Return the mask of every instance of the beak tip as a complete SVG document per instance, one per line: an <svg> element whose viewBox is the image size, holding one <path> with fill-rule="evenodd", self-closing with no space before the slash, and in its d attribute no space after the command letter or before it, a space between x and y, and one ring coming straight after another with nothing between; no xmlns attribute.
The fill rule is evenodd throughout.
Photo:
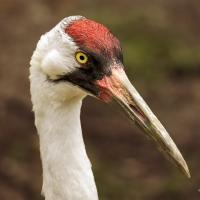
<svg viewBox="0 0 200 200"><path fill-rule="evenodd" d="M176 161L174 163L180 170L181 171L182 171L184 175L188 178L191 178L191 175L187 164L180 152L178 150L178 156L179 154L178 158L177 158L173 161Z"/></svg>
<svg viewBox="0 0 200 200"><path fill-rule="evenodd" d="M186 163L185 162L184 170L185 171L183 171L187 178L191 178L191 175L188 167Z"/></svg>
<svg viewBox="0 0 200 200"><path fill-rule="evenodd" d="M189 171L188 170L187 178L191 178L191 175Z"/></svg>

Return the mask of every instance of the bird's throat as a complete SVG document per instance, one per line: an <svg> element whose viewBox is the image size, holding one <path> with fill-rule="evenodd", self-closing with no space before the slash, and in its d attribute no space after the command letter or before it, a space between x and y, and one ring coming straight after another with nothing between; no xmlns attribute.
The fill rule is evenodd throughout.
<svg viewBox="0 0 200 200"><path fill-rule="evenodd" d="M54 105L49 104L37 107L34 109L35 113L35 122L39 135L41 156L43 169L43 185L42 192L46 200L97 200L98 198L95 184L90 162L87 156L83 140L80 121L80 112L82 101L81 99L75 99L75 100L63 103L58 103Z"/></svg>

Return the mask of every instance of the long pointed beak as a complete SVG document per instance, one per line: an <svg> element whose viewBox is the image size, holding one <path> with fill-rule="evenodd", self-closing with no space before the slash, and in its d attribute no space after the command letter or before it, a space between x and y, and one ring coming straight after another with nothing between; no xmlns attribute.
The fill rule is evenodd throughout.
<svg viewBox="0 0 200 200"><path fill-rule="evenodd" d="M96 84L100 89L99 98L105 101L109 101L111 97L115 99L123 108L126 112L132 121L134 121L139 127L143 129L144 133L152 139L155 143L160 151L171 161L190 179L190 173L187 165L183 157L175 144L163 126L157 118L153 113L140 95L130 82L124 71L122 67L115 67L112 71L112 76L106 76L101 80L97 81Z"/></svg>

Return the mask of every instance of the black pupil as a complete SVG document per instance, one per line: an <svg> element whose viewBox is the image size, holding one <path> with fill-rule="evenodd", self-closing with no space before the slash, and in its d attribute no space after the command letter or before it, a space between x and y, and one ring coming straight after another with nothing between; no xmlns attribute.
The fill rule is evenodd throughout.
<svg viewBox="0 0 200 200"><path fill-rule="evenodd" d="M80 57L80 61L81 59L82 61L86 59L85 58L82 54Z"/></svg>

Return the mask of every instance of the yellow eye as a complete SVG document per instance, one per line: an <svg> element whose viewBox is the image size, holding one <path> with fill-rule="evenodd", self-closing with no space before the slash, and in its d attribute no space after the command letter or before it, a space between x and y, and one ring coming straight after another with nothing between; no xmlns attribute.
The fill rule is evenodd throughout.
<svg viewBox="0 0 200 200"><path fill-rule="evenodd" d="M78 61L78 63L82 64L86 64L88 61L88 57L85 53L81 52L77 52L75 56L77 61Z"/></svg>

